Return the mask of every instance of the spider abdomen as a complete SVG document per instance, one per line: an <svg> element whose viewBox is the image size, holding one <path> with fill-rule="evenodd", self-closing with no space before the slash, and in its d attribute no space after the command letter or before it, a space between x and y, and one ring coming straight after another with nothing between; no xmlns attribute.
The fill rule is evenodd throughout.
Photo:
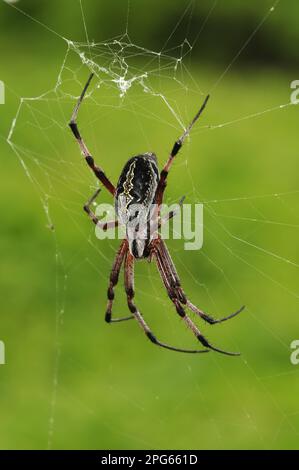
<svg viewBox="0 0 299 470"><path fill-rule="evenodd" d="M133 157L127 162L122 171L116 188L116 208L118 208L118 201L120 196L124 196L125 198L126 205L132 204L143 204L144 206L148 206L153 202L159 178L159 173L155 154L151 153L147 153Z"/></svg>
<svg viewBox="0 0 299 470"><path fill-rule="evenodd" d="M122 170L116 189L115 198L115 206L117 217L120 223L125 225L130 248L133 255L137 258L145 256L145 250L151 237L148 231L148 224L152 206L155 201L155 196L159 178L159 173L155 154L151 153L147 153L130 158Z"/></svg>

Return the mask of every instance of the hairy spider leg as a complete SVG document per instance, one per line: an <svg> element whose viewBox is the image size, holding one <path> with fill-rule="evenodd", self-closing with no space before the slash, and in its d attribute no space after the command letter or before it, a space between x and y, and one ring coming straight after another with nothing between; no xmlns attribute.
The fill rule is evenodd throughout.
<svg viewBox="0 0 299 470"><path fill-rule="evenodd" d="M102 183L113 196L115 192L115 187L110 181L101 168L95 164L94 160L89 151L79 131L77 124L77 118L79 109L92 78L94 74L92 73L89 78L82 92L74 109L69 125L78 143L82 153L86 161L89 166L93 171L95 175Z"/></svg>
<svg viewBox="0 0 299 470"><path fill-rule="evenodd" d="M169 172L175 156L177 155L185 140L188 135L189 135L192 128L204 110L209 99L209 95L207 95L201 107L191 122L182 135L175 143L169 156L167 161L164 166L161 172L159 181L156 193L156 203L159 208L163 201L163 197L167 182L167 177Z"/></svg>
<svg viewBox="0 0 299 470"><path fill-rule="evenodd" d="M160 237L155 244L155 252L159 273L160 271L161 278L167 291L169 297L175 306L177 312L187 326L201 343L204 346L222 354L233 356L238 356L240 353L225 351L214 346L213 346L201 332L191 319L186 313L181 303L182 296L180 292L176 290L176 286L179 279L169 254L167 255L165 251L166 247L162 239Z"/></svg>
<svg viewBox="0 0 299 470"><path fill-rule="evenodd" d="M93 195L87 202L83 207L84 210L92 221L96 226L104 231L107 231L108 229L118 227L118 220L110 221L105 223L101 222L100 221L90 207L97 197L101 191L101 188L98 188Z"/></svg>
<svg viewBox="0 0 299 470"><path fill-rule="evenodd" d="M125 290L126 288L128 306L130 310L136 319L150 341L156 345L173 351L189 353L205 353L210 351L208 349L204 350L193 350L183 349L171 346L160 341L156 337L151 331L135 304L133 299L135 294L134 289L134 258L128 250L127 252L125 262Z"/></svg>
<svg viewBox="0 0 299 470"><path fill-rule="evenodd" d="M173 286L177 293L180 302L188 307L192 311L202 318L205 321L210 324L216 324L221 323L230 319L236 316L240 313L245 309L244 305L236 311L232 313L227 316L217 319L214 318L201 310L190 301L187 297L183 289L182 290L180 279L177 272L168 249L163 239L160 239L160 249L163 253L163 257L168 260L168 265L170 266L174 284Z"/></svg>
<svg viewBox="0 0 299 470"><path fill-rule="evenodd" d="M124 239L121 244L116 255L110 275L110 277L107 295L108 297L107 307L105 317L105 321L108 323L125 321L134 318L133 314L132 316L120 318L114 319L112 317L112 308L115 295L114 294L114 287L118 284L119 275L125 256L128 250L128 243L126 239Z"/></svg>

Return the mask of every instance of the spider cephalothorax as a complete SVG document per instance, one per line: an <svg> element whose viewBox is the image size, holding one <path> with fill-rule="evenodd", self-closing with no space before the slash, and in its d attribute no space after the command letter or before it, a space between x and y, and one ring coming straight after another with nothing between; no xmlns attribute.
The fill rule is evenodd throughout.
<svg viewBox="0 0 299 470"><path fill-rule="evenodd" d="M104 230L122 223L126 228L126 237L121 243L113 264L108 289L108 301L105 319L109 323L122 321L135 318L151 342L159 346L175 351L193 353L202 353L207 352L211 349L229 355L236 355L240 353L231 353L213 346L202 334L196 325L187 314L185 310L187 308L209 324L221 323L235 316L242 311L244 307L226 317L216 320L195 306L187 297L183 290L173 262L164 241L158 233L160 210L169 170L186 137L206 106L209 96L206 97L202 106L182 135L175 143L165 165L159 175L156 156L152 153L146 153L133 157L124 165L116 188L110 181L100 167L96 165L80 133L76 122L79 108L93 75L91 74L76 105L69 125L80 147L82 153L88 165L107 190L114 196L117 220L105 223L101 223L91 209L91 204L100 192L99 188L83 208L96 226ZM193 350L177 348L161 342L154 336L134 302L134 265L135 259L146 258L155 260L163 283L172 302L178 314L202 345L209 349ZM128 306L132 316L116 319L112 317L112 309L114 297L114 288L118 281L120 270L124 263L125 285ZM168 218L172 217L174 213L170 212Z"/></svg>

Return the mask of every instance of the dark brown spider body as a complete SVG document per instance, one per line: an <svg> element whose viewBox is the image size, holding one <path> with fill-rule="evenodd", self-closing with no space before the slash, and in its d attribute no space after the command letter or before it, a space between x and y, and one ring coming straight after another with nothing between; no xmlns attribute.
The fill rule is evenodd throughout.
<svg viewBox="0 0 299 470"><path fill-rule="evenodd" d="M155 153L146 153L131 158L125 165L119 178L115 193L115 206L117 217L120 223L126 225L126 234L129 245L130 253L137 259L149 257L149 245L152 239L151 224L151 219L156 192L159 180L159 172Z"/></svg>
<svg viewBox="0 0 299 470"><path fill-rule="evenodd" d="M96 226L104 230L115 227L120 223L126 226L126 237L121 243L115 258L110 275L108 290L108 300L105 320L109 323L127 320L135 318L150 341L154 344L170 350L191 353L204 353L212 350L230 355L239 355L225 351L214 346L209 342L186 312L187 308L207 323L212 324L220 323L233 317L242 311L244 307L226 317L216 320L191 303L183 290L174 264L164 241L158 233L160 212L162 202L168 174L175 157L204 109L208 100L208 96L195 116L180 138L175 142L167 160L160 174L158 170L156 156L152 153L147 153L133 157L127 162L122 171L116 188L101 168L94 161L79 131L77 124L77 116L79 108L93 75L91 74L76 105L69 125L79 145L81 151L88 165L105 188L114 196L117 220L104 223L100 221L91 209L91 205L99 194L100 187L84 206L85 211ZM177 313L198 340L206 349L194 350L178 348L164 343L157 339L150 329L134 302L134 265L135 259L148 258L155 261L164 286ZM120 271L124 264L124 280L128 306L131 313L130 317L112 318L112 309L114 298L114 288L118 282ZM168 215L168 220L175 214L172 210ZM154 241L152 235L157 235Z"/></svg>
<svg viewBox="0 0 299 470"><path fill-rule="evenodd" d="M148 207L153 202L155 195L159 179L159 171L157 165L157 159L155 153L145 153L131 158L125 165L122 171L117 184L115 197L117 202L120 196L124 195L126 199L126 204L143 204Z"/></svg>

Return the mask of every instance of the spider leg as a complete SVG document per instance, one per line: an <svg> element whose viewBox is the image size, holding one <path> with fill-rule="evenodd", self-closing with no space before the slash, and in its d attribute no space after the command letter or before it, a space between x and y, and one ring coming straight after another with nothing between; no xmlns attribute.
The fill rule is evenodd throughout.
<svg viewBox="0 0 299 470"><path fill-rule="evenodd" d="M168 158L168 159L161 172L160 178L156 192L156 202L159 207L162 203L164 191L167 183L167 177L169 172L175 156L177 155L185 140L188 135L189 135L192 128L204 110L209 98L208 94L201 107L189 125L185 130L181 137L176 141Z"/></svg>
<svg viewBox="0 0 299 470"><path fill-rule="evenodd" d="M101 188L98 188L94 194L87 202L83 207L84 210L95 225L100 228L104 231L106 231L111 228L114 228L118 226L118 221L116 220L103 223L101 222L100 221L90 207L97 197L101 190Z"/></svg>
<svg viewBox="0 0 299 470"><path fill-rule="evenodd" d="M158 224L158 228L159 228L165 223L171 219L177 214L177 210L175 209L170 211L164 216L166 217L161 218ZM180 207L181 208L185 199L185 196L184 196L179 200L178 204Z"/></svg>
<svg viewBox="0 0 299 470"><path fill-rule="evenodd" d="M112 309L114 298L114 288L118 282L120 270L124 260L128 247L127 240L123 240L116 255L111 272L110 276L110 280L108 290L108 300L106 312L105 317L105 321L108 323L124 321L134 318L134 316L124 317L122 318L112 319Z"/></svg>
<svg viewBox="0 0 299 470"><path fill-rule="evenodd" d="M82 92L74 109L69 125L78 143L82 153L86 161L89 166L93 171L95 175L102 183L113 196L115 192L115 188L114 186L107 177L101 168L95 164L94 160L89 151L79 131L77 124L77 118L79 109L84 97L92 78L94 74L92 73L89 78Z"/></svg>
<svg viewBox="0 0 299 470"><path fill-rule="evenodd" d="M167 259L160 248L161 238L155 246L155 251L158 269L160 273L163 283L167 291L169 297L175 306L176 310L179 315L183 320L187 326L194 334L201 344L206 347L220 353L231 356L237 356L241 354L238 353L226 351L212 345L207 339L200 331L191 319L186 313L178 298L174 283L173 282L174 277L170 266Z"/></svg>
<svg viewBox="0 0 299 470"><path fill-rule="evenodd" d="M187 299L186 304L188 308L196 314L200 316L203 320L212 325L224 322L236 316L240 313L245 309L245 304L236 311L229 315L228 316L217 319L214 318L201 310Z"/></svg>
<svg viewBox="0 0 299 470"><path fill-rule="evenodd" d="M161 238L159 243L162 254L167 260L168 265L172 275L173 282L173 286L177 294L178 299L181 303L185 305L192 311L199 316L205 321L211 325L221 323L230 319L236 316L244 310L245 306L243 306L236 311L229 315L220 319L216 319L201 310L190 301L187 297L181 286L181 282L166 245L164 241Z"/></svg>
<svg viewBox="0 0 299 470"><path fill-rule="evenodd" d="M205 353L210 351L208 350L192 350L177 348L161 342L156 337L151 331L135 304L133 299L135 294L134 289L134 257L127 251L125 263L125 290L126 288L128 306L133 315L136 319L150 341L156 345L173 351L188 353Z"/></svg>

